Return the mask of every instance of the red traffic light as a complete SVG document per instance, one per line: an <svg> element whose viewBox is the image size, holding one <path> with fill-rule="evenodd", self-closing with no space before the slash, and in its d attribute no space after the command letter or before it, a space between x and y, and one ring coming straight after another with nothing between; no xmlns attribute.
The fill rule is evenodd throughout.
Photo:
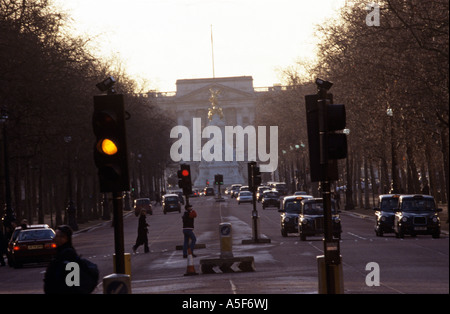
<svg viewBox="0 0 450 314"><path fill-rule="evenodd" d="M181 172L181 175L184 177L188 177L189 175L189 171L187 169L183 169Z"/></svg>

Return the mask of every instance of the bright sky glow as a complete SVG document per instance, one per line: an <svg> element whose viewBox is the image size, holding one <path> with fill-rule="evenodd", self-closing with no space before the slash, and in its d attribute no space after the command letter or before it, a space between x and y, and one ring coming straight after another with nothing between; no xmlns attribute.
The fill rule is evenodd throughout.
<svg viewBox="0 0 450 314"><path fill-rule="evenodd" d="M211 36L211 24L213 31L215 70L215 76L219 77L248 75L253 77L255 87L271 86L280 81L279 70L294 64L296 60L313 58L315 45L314 26L333 16L338 8L345 4L344 0L164 0L53 0L72 17L75 31L79 34L84 34L91 37L99 54L107 57L116 56L122 60L126 72L136 78L143 78L149 81L149 88L161 91L176 91L176 79L203 78L212 77Z"/></svg>

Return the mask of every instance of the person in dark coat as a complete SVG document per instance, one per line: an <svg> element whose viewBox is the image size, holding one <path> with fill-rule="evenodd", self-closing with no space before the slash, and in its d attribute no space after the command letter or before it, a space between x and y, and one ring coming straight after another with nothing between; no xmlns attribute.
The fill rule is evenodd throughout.
<svg viewBox="0 0 450 314"><path fill-rule="evenodd" d="M146 214L145 210L141 210L139 219L138 228L138 234L135 245L132 248L134 253L136 253L137 248L141 245L143 244L144 246L144 252L147 253L149 252L148 239L147 235L148 231L148 227L149 225L146 221Z"/></svg>
<svg viewBox="0 0 450 314"><path fill-rule="evenodd" d="M67 273L65 268L67 263L72 262L77 262L78 256L72 244L72 236L73 232L70 226L66 225L61 225L56 228L55 233L55 240L57 253L55 257L47 267L44 278L44 292L47 294L59 294L78 293L76 290L66 284L66 277Z"/></svg>

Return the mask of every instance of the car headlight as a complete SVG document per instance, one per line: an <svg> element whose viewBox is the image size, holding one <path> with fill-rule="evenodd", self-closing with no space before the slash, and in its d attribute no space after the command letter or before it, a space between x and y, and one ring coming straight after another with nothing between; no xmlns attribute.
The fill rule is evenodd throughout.
<svg viewBox="0 0 450 314"><path fill-rule="evenodd" d="M403 217L401 220L403 222L405 222L409 219L407 217Z"/></svg>
<svg viewBox="0 0 450 314"><path fill-rule="evenodd" d="M289 222L290 220L287 216L285 219L285 222Z"/></svg>
<svg viewBox="0 0 450 314"><path fill-rule="evenodd" d="M433 217L432 219L433 223L435 223L439 222L439 218L437 217Z"/></svg>
<svg viewBox="0 0 450 314"><path fill-rule="evenodd" d="M302 224L307 225L308 224L308 220L304 219L303 221L302 219Z"/></svg>
<svg viewBox="0 0 450 314"><path fill-rule="evenodd" d="M385 216L381 216L380 220L383 222L386 221L386 217Z"/></svg>

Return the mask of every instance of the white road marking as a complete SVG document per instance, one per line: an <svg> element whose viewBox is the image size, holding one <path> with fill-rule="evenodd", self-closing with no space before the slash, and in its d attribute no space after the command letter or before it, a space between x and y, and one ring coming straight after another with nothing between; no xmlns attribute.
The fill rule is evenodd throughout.
<svg viewBox="0 0 450 314"><path fill-rule="evenodd" d="M363 237L353 233L349 232L346 233L348 234L362 240L367 240L367 238Z"/></svg>

